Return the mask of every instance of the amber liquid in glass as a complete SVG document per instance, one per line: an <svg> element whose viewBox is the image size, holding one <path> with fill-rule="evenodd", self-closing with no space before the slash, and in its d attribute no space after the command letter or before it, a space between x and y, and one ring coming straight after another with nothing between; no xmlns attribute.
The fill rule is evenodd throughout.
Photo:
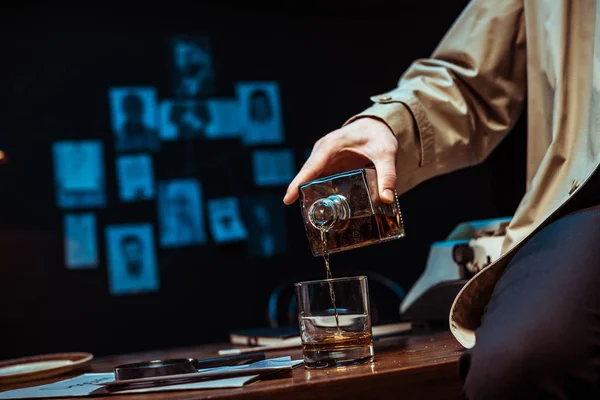
<svg viewBox="0 0 600 400"><path fill-rule="evenodd" d="M304 343L303 347L305 351L316 352L321 352L325 351L327 352L343 350L354 347L372 346L373 341L371 332L345 332L337 333L329 334L316 335L313 337L311 342Z"/></svg>

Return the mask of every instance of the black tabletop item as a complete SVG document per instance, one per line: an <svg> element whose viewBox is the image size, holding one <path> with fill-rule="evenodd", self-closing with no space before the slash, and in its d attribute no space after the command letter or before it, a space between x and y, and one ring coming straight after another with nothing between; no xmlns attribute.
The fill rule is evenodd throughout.
<svg viewBox="0 0 600 400"><path fill-rule="evenodd" d="M214 368L228 366L245 365L264 360L267 358L264 352L263 353L247 354L198 360L200 359L189 358L157 360L120 365L114 368L115 377L116 381L125 381L134 379L195 373L200 369Z"/></svg>

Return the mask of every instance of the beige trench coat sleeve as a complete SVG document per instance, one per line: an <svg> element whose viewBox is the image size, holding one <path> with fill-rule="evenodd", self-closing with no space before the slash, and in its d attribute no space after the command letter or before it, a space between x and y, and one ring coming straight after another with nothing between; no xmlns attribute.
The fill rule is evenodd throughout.
<svg viewBox="0 0 600 400"><path fill-rule="evenodd" d="M505 136L516 122L522 110L526 91L526 42L523 0L472 0L447 33L430 58L416 60L403 75L395 89L371 98L374 103L371 107L350 119L346 124L362 117L373 117L381 120L389 126L399 140L397 191L401 194L429 178L482 162ZM398 43L399 52L403 43Z"/></svg>

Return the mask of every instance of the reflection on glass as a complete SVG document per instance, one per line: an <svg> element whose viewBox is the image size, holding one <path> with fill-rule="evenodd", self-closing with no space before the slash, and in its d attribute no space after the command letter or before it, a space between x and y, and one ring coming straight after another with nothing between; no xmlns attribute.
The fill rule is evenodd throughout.
<svg viewBox="0 0 600 400"><path fill-rule="evenodd" d="M129 225L122 225L110 226L106 228L107 255L110 293L114 295L132 294L157 291L159 287L156 254L154 243L153 229L150 224L133 224Z"/></svg>
<svg viewBox="0 0 600 400"><path fill-rule="evenodd" d="M159 183L159 199L158 204L160 225L161 229L160 234L160 242L162 247L179 247L183 246L204 244L206 241L206 236L202 211L202 189L200 184L194 179L179 179Z"/></svg>
<svg viewBox="0 0 600 400"><path fill-rule="evenodd" d="M152 163L151 157L147 154L141 154L139 155L121 156L117 158L117 176L119 187L119 194L122 201L128 202L154 199L154 181Z"/></svg>
<svg viewBox="0 0 600 400"><path fill-rule="evenodd" d="M53 143L53 158L56 200L59 208L92 208L104 206L106 202L105 185L105 175L103 159L103 147L100 140L87 140L83 141L64 141Z"/></svg>

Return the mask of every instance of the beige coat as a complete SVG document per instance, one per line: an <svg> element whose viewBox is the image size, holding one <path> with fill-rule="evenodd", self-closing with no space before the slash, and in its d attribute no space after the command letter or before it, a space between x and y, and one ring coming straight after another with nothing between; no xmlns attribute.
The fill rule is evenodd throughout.
<svg viewBox="0 0 600 400"><path fill-rule="evenodd" d="M482 162L513 127L527 99L528 124L527 191L519 206L507 231L501 258L478 273L462 290L455 300L450 315L450 329L461 344L469 348L475 344L475 332L495 284L513 253L561 207L588 179L600 163L600 13L595 0L473 0L456 21L430 58L415 61L403 75L396 88L372 98L373 106L353 118L371 116L381 119L389 125L399 139L398 174L398 192L402 193L429 178Z"/></svg>

